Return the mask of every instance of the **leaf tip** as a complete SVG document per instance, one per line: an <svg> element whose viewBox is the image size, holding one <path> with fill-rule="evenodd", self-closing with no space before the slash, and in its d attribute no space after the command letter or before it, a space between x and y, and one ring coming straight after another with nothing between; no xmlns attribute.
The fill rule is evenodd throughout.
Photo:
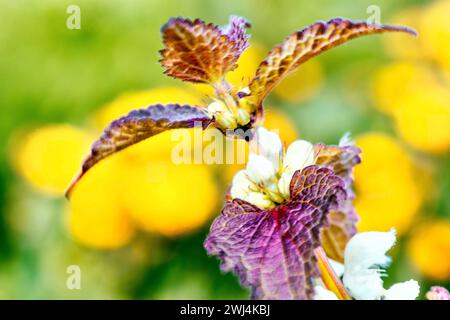
<svg viewBox="0 0 450 320"><path fill-rule="evenodd" d="M83 176L85 172L83 171L82 171L77 174L76 174L70 183L65 191L64 195L66 199L70 201L71 196L74 189L77 184Z"/></svg>
<svg viewBox="0 0 450 320"><path fill-rule="evenodd" d="M390 31L397 32L401 32L409 34L413 36L418 36L418 32L414 29L410 27L401 25L382 25L383 29Z"/></svg>

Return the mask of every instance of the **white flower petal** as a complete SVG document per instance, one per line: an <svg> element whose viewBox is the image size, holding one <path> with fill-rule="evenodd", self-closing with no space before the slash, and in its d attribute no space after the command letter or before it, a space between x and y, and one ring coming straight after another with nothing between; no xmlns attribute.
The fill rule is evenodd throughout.
<svg viewBox="0 0 450 320"><path fill-rule="evenodd" d="M348 146L353 146L355 144L351 136L351 134L350 132L346 132L341 138L339 142L339 146L343 147Z"/></svg>
<svg viewBox="0 0 450 320"><path fill-rule="evenodd" d="M245 197L247 197L248 193L245 189L243 189L238 186L232 185L231 189L230 190L230 194L233 199L239 198L244 200Z"/></svg>
<svg viewBox="0 0 450 320"><path fill-rule="evenodd" d="M314 296L314 300L338 300L337 296L331 291L324 288L323 286L318 285L314 287L315 294Z"/></svg>
<svg viewBox="0 0 450 320"><path fill-rule="evenodd" d="M345 267L343 279L344 285L355 299L368 300L372 300L381 298L385 291L383 287L383 282L381 278L381 270L373 267L378 266L384 266L388 264L391 259L384 254L395 244L395 229L388 232L366 232L355 235L347 244L344 255L345 263Z"/></svg>
<svg viewBox="0 0 450 320"><path fill-rule="evenodd" d="M244 199L244 198L251 190L254 185L250 179L248 177L245 170L241 170L237 172L233 178L232 184L230 192L232 198L237 198Z"/></svg>
<svg viewBox="0 0 450 320"><path fill-rule="evenodd" d="M283 162L283 170L293 174L296 171L302 169L307 166L314 164L314 146L310 142L303 140L296 140L289 146L284 157Z"/></svg>
<svg viewBox="0 0 450 320"><path fill-rule="evenodd" d="M265 157L261 155L253 154L255 153L250 153L248 162L246 167L246 171L248 176L253 182L257 183L262 183L267 182L271 180L275 177L276 172L274 166L273 168L272 162Z"/></svg>
<svg viewBox="0 0 450 320"><path fill-rule="evenodd" d="M285 199L289 199L290 194L290 190L289 189L290 187L290 183L292 179L293 173L289 172L283 172L278 182L278 188L280 193Z"/></svg>
<svg viewBox="0 0 450 320"><path fill-rule="evenodd" d="M404 282L395 284L385 291L384 298L386 300L415 300L420 293L420 289L419 285L416 280L411 280Z"/></svg>
<svg viewBox="0 0 450 320"><path fill-rule="evenodd" d="M265 157L271 161L276 171L278 171L280 159L280 154L281 156L283 146L279 135L266 129L263 127L258 127L256 131L256 146L252 145L252 149L256 149L255 152Z"/></svg>
<svg viewBox="0 0 450 320"><path fill-rule="evenodd" d="M395 244L396 238L396 233L394 229L387 232L364 232L357 234L351 238L346 247L344 255L346 269L350 269L356 267L367 269L375 265L379 265L384 266L390 262L390 258L385 253Z"/></svg>
<svg viewBox="0 0 450 320"><path fill-rule="evenodd" d="M378 300L383 295L385 291L383 287L383 282L379 270L369 270L369 269L350 272L346 270L344 273L343 281L344 285L349 292L351 296L357 300Z"/></svg>
<svg viewBox="0 0 450 320"><path fill-rule="evenodd" d="M289 199L290 193L289 189L291 180L293 176L296 171L314 163L314 146L310 143L304 140L297 140L291 144L288 148L286 153L283 159L283 171L279 180L278 185L279 190L285 199Z"/></svg>

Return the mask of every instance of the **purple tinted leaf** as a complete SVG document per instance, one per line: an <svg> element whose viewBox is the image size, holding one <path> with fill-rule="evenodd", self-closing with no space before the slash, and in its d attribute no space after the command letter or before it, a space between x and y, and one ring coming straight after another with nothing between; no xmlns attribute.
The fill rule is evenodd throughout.
<svg viewBox="0 0 450 320"><path fill-rule="evenodd" d="M293 200L270 210L262 210L240 199L235 199L226 203L220 215L213 223L209 234L205 242L205 247L210 255L216 255L221 261L221 268L224 272L233 271L239 278L242 284L251 289L251 298L256 299L311 299L313 294L313 278L319 276L319 272L313 250L320 244L319 237L320 229L326 222L326 218L329 211L345 199L344 182L329 169L314 165L296 172L291 182L291 189L294 195Z"/></svg>
<svg viewBox="0 0 450 320"><path fill-rule="evenodd" d="M302 64L314 57L354 38L366 35L387 32L403 32L415 35L415 31L409 28L402 26L371 24L364 22L355 22L347 19L335 18L327 22L319 21L299 31L293 33L280 44L274 47L260 64L253 79L249 85L251 93L246 99L249 104L255 108L262 108L262 103L267 95L290 73L294 71Z"/></svg>
<svg viewBox="0 0 450 320"><path fill-rule="evenodd" d="M103 159L125 148L164 131L172 129L183 128L192 128L197 125L205 128L213 121L210 117L204 110L199 107L193 107L186 105L171 104L167 105L156 104L147 108L131 111L128 115L113 121L110 125L106 127L103 134L92 146L91 153L83 163L81 173L74 181L69 188L66 194L68 195L76 183L90 168Z"/></svg>
<svg viewBox="0 0 450 320"><path fill-rule="evenodd" d="M361 149L353 145L339 146L330 146L322 144L317 144L315 147L316 164L320 164L332 169L339 176L345 181L347 192L349 194L349 198L354 198L353 185L354 178L353 173L354 166L361 163Z"/></svg>
<svg viewBox="0 0 450 320"><path fill-rule="evenodd" d="M245 49L249 47L248 41L251 36L246 33L246 29L251 27L249 22L245 19L241 17L237 16L230 16L229 24L222 29L222 33L226 35L232 43L234 43L238 56L240 56Z"/></svg>
<svg viewBox="0 0 450 320"><path fill-rule="evenodd" d="M345 247L350 238L357 232L356 225L358 221L358 217L353 205L353 201L355 196L353 189L353 180L354 182L353 172L354 166L361 162L361 150L357 147L352 145L342 146L330 146L319 144L315 146L316 164L324 166L334 171L337 175L343 179L347 195L347 199L341 203L339 207L330 212L329 219L330 225L322 230L322 246L329 257L338 261L343 262Z"/></svg>
<svg viewBox="0 0 450 320"><path fill-rule="evenodd" d="M160 50L161 58L160 62L165 69L165 74L181 80L197 83L207 83L212 84L218 81L229 71L234 69L241 53L248 46L247 41L248 37L245 34L245 28L249 25L242 18L232 17L230 21L230 26L225 28L225 30L214 24L205 22L199 19L192 20L179 17L170 19L163 27L161 31L163 37L164 49Z"/></svg>

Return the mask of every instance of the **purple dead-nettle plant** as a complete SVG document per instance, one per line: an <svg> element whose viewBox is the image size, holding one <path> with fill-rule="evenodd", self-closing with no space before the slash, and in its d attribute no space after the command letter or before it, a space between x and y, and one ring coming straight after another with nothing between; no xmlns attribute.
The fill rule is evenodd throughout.
<svg viewBox="0 0 450 320"><path fill-rule="evenodd" d="M347 202L352 200L352 167L360 162L359 149L351 145L329 146L312 144L303 140L296 140L285 151L278 136L261 127L256 130L257 149L250 153L246 168L234 176L228 199L219 217L214 221L205 244L208 253L220 257L222 270L235 272L243 285L250 288L252 299L309 299L313 297L315 281L320 275L315 251L323 245L331 243L330 254L340 255L340 247L356 232L354 224L357 220L353 207ZM332 214L339 218L333 220ZM321 238L327 238L322 243Z"/></svg>
<svg viewBox="0 0 450 320"><path fill-rule="evenodd" d="M336 147L299 140L285 148L277 135L263 128L264 100L281 80L311 58L353 38L371 34L395 31L416 34L407 27L356 22L338 18L325 22L318 22L291 34L280 44L274 47L260 64L252 80L234 89L225 79L227 73L234 70L241 54L249 45L249 36L246 32L250 25L244 18L232 16L227 26L222 27L196 19L172 18L161 29L164 47L160 52L165 74L183 81L208 84L215 89L206 106L193 106L172 104L164 105L159 104L136 110L110 124L99 139L94 143L90 154L83 164L81 172L69 188L67 196L82 176L99 161L125 148L164 131L179 128L191 128L199 124L205 129L209 127L217 128L224 134L231 132L235 137L250 140L251 152L247 166L235 176L222 212L214 222L205 243L208 253L220 258L222 270L235 272L243 285L251 289L251 297L257 299L313 299L318 283L341 299L347 299L351 297L329 263L328 258L343 262L347 242L356 232L357 217L352 204L353 167L360 162L360 150L346 137Z"/></svg>

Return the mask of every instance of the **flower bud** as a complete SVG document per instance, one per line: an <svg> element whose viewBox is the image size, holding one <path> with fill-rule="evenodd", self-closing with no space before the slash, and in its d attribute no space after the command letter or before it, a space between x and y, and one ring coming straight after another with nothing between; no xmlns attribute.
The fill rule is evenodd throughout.
<svg viewBox="0 0 450 320"><path fill-rule="evenodd" d="M217 100L208 105L207 109L210 114L213 115L216 113L222 113L228 111L226 105L222 102Z"/></svg>
<svg viewBox="0 0 450 320"><path fill-rule="evenodd" d="M216 122L218 122L221 126L222 128L229 129L236 129L237 127L237 123L236 119L233 114L229 113L231 112L225 111L227 112L220 113L216 113L215 116Z"/></svg>
<svg viewBox="0 0 450 320"><path fill-rule="evenodd" d="M240 107L237 111L237 116L236 116L238 124L243 126L249 123L250 121L250 113L245 110L241 108Z"/></svg>
<svg viewBox="0 0 450 320"><path fill-rule="evenodd" d="M242 199L262 209L266 209L275 207L275 205L267 196L262 193L258 192L250 192L246 197L246 199Z"/></svg>
<svg viewBox="0 0 450 320"><path fill-rule="evenodd" d="M273 182L265 186L265 190L271 200L277 203L281 203L285 200L284 199L280 193L277 183Z"/></svg>

